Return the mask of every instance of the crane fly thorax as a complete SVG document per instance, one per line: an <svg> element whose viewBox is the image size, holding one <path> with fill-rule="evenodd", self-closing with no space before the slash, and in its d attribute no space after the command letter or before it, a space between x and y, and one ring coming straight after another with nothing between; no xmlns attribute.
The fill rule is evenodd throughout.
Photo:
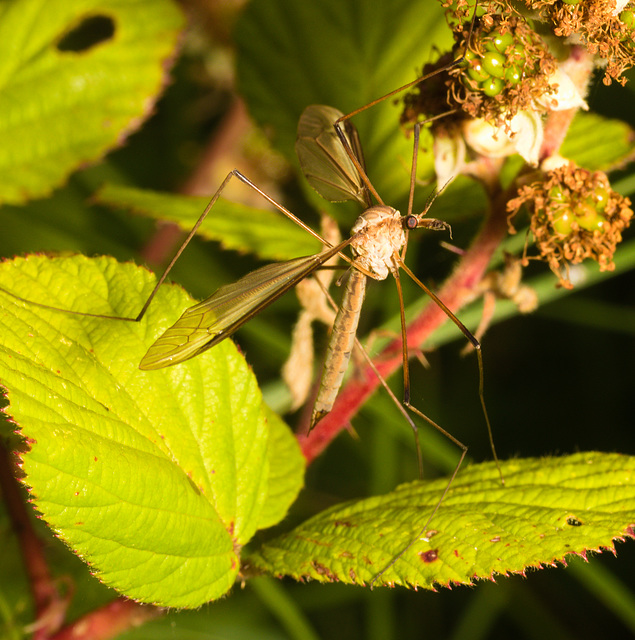
<svg viewBox="0 0 635 640"><path fill-rule="evenodd" d="M378 280L385 279L389 273L397 269L394 256L399 253L406 241L406 237L403 227L401 214L393 208L385 205L372 206L359 216L352 229L351 233L354 237L350 245L355 258L355 263L369 272Z"/></svg>

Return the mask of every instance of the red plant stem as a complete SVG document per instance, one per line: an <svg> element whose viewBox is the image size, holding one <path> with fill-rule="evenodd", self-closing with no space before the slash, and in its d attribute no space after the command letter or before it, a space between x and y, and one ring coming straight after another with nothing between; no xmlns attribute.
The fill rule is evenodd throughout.
<svg viewBox="0 0 635 640"><path fill-rule="evenodd" d="M50 634L60 628L66 613L70 595L61 596L57 588L56 582L50 573L41 542L35 533L30 517L21 494L19 484L12 471L14 465L6 448L0 442L0 487L11 523L17 537L24 565L32 592L36 620L33 635L34 640L49 638Z"/></svg>
<svg viewBox="0 0 635 640"><path fill-rule="evenodd" d="M541 161L557 153L563 143L573 119L580 109L576 107L571 109L556 111L550 111L544 123L544 138L540 152ZM588 92L588 87L594 68L594 57L583 46L573 46L567 61L567 72L581 96L586 96Z"/></svg>
<svg viewBox="0 0 635 640"><path fill-rule="evenodd" d="M211 184L216 178L218 166L231 150L236 147L237 142L244 133L249 124L245 107L241 99L236 98L230 108L218 130L210 139L193 175L187 180L180 190L183 195L201 196L213 193L214 189ZM152 265L161 264L165 262L172 256L183 240L185 234L177 223L160 223L152 237L141 252L144 261Z"/></svg>
<svg viewBox="0 0 635 640"><path fill-rule="evenodd" d="M163 614L165 610L152 606L139 604L125 598L120 597L108 604L90 613L62 629L49 640L107 640L118 636L125 631L140 625Z"/></svg>
<svg viewBox="0 0 635 640"><path fill-rule="evenodd" d="M506 194L498 194L493 203L492 211L472 245L464 255L453 273L438 292L439 297L453 313L457 313L462 306L473 299L473 291L483 277L493 254L507 233ZM347 383L340 393L332 411L307 435L299 433L298 440L308 464L312 462L346 426L362 405L381 383L370 367L366 367ZM420 348L429 336L448 319L440 307L431 301L407 328L408 348ZM387 346L373 362L380 373L385 379L402 366L401 343L400 338Z"/></svg>

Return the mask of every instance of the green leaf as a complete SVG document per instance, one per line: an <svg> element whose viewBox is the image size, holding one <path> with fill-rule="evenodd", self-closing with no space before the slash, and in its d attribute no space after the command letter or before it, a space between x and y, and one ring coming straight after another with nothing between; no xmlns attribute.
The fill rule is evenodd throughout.
<svg viewBox="0 0 635 640"><path fill-rule="evenodd" d="M323 247L311 235L278 211L259 209L241 204L219 199L207 215L198 232L201 236L211 240L218 240L225 248L254 254L266 260L285 260L320 252ZM191 230L209 202L209 198L177 195L115 185L107 185L96 194L96 201L105 205L130 208L135 212L157 220L174 222L187 232Z"/></svg>
<svg viewBox="0 0 635 640"><path fill-rule="evenodd" d="M302 484L303 460L292 434L265 407L252 372L229 339L187 364L145 374L137 366L148 347L192 302L179 287L164 286L140 324L46 310L1 293L2 315L0 377L11 405L4 410L14 419L30 448L20 462L35 505L56 534L90 565L102 581L135 600L177 607L193 607L223 595L231 588L240 567L240 550L260 527L269 526L282 518ZM134 317L152 289L155 278L146 270L108 258L89 259L82 257L50 259L34 256L1 264L0 287L41 303L78 311Z"/></svg>
<svg viewBox="0 0 635 640"><path fill-rule="evenodd" d="M421 530L447 484L447 478L428 483L415 482L402 485L390 494L337 506L321 513L290 532L269 542L248 559L254 566L279 575L358 584L367 583L384 570L375 584L432 588L436 585L469 584L476 578L491 579L493 575L524 571L528 567L550 565L572 553L584 555L589 551L613 547L613 541L628 536L635 537L635 485L632 480L635 469L635 457L591 452L560 458L512 460L502 464L505 486L501 484L496 466L492 463L472 466L460 472L425 532Z"/></svg>
<svg viewBox="0 0 635 640"><path fill-rule="evenodd" d="M239 86L251 113L258 123L273 131L275 143L288 159L295 161L293 148L297 124L304 108L312 103L328 105L347 113L417 77L418 70L433 57L434 48L447 49L452 40L439 2L420 3L404 0L376 3L359 0L343 3L338 0L324 0L320 2L298 2L294 0L271 0L250 3L238 23L235 34L238 49L237 68ZM366 156L368 172L375 187L386 202L400 207L408 192L412 141L406 140L399 128L399 108L391 98L354 118Z"/></svg>
<svg viewBox="0 0 635 640"><path fill-rule="evenodd" d="M270 465L268 483L268 498L261 511L257 528L264 529L276 525L285 517L291 502L296 496L301 486L305 467L305 458L300 454L297 441L287 426L275 412L265 405L265 416L270 429L270 440L269 445L275 453L275 464Z"/></svg>
<svg viewBox="0 0 635 640"><path fill-rule="evenodd" d="M627 123L614 119L609 119L594 113L578 112L575 117L569 129L565 140L560 150L562 156L573 159L579 165L591 170L601 170L607 172L624 165L635 157L635 149L633 143L635 132Z"/></svg>
<svg viewBox="0 0 635 640"><path fill-rule="evenodd" d="M10 0L0 4L0 136L0 173L3 177L0 193L0 202L17 203L48 194L79 166L97 160L113 147L118 146L151 113L154 101L166 82L166 70L173 54L184 18L174 3L169 0Z"/></svg>

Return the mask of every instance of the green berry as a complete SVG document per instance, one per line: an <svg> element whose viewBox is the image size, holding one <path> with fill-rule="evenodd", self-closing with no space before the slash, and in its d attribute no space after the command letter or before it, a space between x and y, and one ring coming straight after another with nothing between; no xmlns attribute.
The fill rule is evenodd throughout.
<svg viewBox="0 0 635 640"><path fill-rule="evenodd" d="M623 10L619 15L619 19L628 29L635 30L635 11L631 10Z"/></svg>
<svg viewBox="0 0 635 640"><path fill-rule="evenodd" d="M496 51L500 53L505 53L506 49L513 43L514 39L511 32L507 32L503 34L496 31L491 34L491 38L485 44L485 49L492 51Z"/></svg>
<svg viewBox="0 0 635 640"><path fill-rule="evenodd" d="M525 52L525 48L519 42L512 47L510 51L507 52L510 59L514 61L525 62L526 60Z"/></svg>
<svg viewBox="0 0 635 640"><path fill-rule="evenodd" d="M495 78L503 78L505 74L505 66L506 58L501 54L493 51L489 51L483 56L482 65L484 70L490 75Z"/></svg>
<svg viewBox="0 0 635 640"><path fill-rule="evenodd" d="M563 206L553 213L552 226L555 232L560 235L567 236L571 234L572 230L573 216L569 207Z"/></svg>
<svg viewBox="0 0 635 640"><path fill-rule="evenodd" d="M481 90L486 96L490 97L494 97L500 94L504 88L505 85L503 80L499 78L493 77L478 85Z"/></svg>
<svg viewBox="0 0 635 640"><path fill-rule="evenodd" d="M473 60L467 70L467 74L470 78L478 83L481 83L489 79L490 75L484 70L480 60Z"/></svg>
<svg viewBox="0 0 635 640"><path fill-rule="evenodd" d="M551 187L548 193L549 203L561 203L566 202L567 198L562 188L558 185Z"/></svg>
<svg viewBox="0 0 635 640"><path fill-rule="evenodd" d="M579 226L584 229L590 231L601 229L605 221L604 217L593 205L586 202L581 202L576 205L574 213L576 220Z"/></svg>
<svg viewBox="0 0 635 640"><path fill-rule="evenodd" d="M609 198L611 193L606 189L602 187L597 187L594 192L593 197L593 203L596 208L600 212L604 212Z"/></svg>
<svg viewBox="0 0 635 640"><path fill-rule="evenodd" d="M522 74L519 68L514 65L510 65L505 71L505 80L509 85L514 86L518 84L522 79Z"/></svg>
<svg viewBox="0 0 635 640"><path fill-rule="evenodd" d="M478 57L476 53L470 49L466 49L465 53L464 54L463 66L468 66L471 61L477 59Z"/></svg>

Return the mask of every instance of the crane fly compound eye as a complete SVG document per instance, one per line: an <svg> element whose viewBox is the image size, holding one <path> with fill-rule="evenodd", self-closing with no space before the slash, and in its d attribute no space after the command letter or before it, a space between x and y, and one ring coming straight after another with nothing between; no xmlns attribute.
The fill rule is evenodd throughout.
<svg viewBox="0 0 635 640"><path fill-rule="evenodd" d="M419 223L418 217L414 215L410 215L406 217L405 222L405 228L409 230L413 230L417 228Z"/></svg>

